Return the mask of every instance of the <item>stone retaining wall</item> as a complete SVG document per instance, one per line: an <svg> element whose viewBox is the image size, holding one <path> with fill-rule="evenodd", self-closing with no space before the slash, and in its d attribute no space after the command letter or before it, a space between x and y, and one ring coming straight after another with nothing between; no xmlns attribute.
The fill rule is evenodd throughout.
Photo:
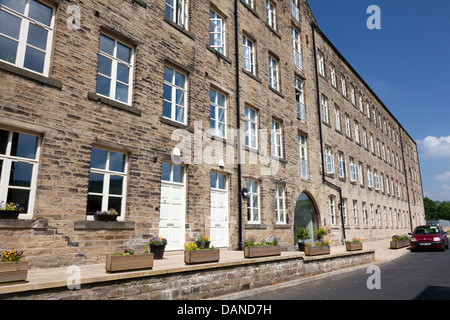
<svg viewBox="0 0 450 320"><path fill-rule="evenodd" d="M318 274L369 263L375 260L375 251L366 250L365 251L314 257L297 257L290 259L255 262L250 264L183 272L179 272L139 278L118 280L88 284L82 284L80 290L69 290L65 287L16 293L2 295L0 299L27 300L157 300L192 300L212 298L245 290L253 289L298 279Z"/></svg>

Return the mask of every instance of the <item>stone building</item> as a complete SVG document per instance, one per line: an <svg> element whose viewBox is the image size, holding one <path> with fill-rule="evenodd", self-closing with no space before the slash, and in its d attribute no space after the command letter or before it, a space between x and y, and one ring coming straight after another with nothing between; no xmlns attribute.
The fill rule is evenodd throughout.
<svg viewBox="0 0 450 320"><path fill-rule="evenodd" d="M46 267L103 261L105 254L131 247L141 249L152 235L160 235L168 239L167 250L182 250L185 242L207 234L216 247L239 249L242 240L251 234L258 240L275 235L287 251L296 247L296 226L305 226L312 231L325 226L334 245L353 237L371 240L406 232L424 220L423 198L416 144L377 96L320 30L306 0L238 0L234 1L166 0L63 1L59 0L0 1L0 81L2 98L0 105L0 201L19 203L24 209L17 220L0 220L0 249L22 249L33 267ZM94 221L94 213L112 209L120 212L116 222Z"/></svg>

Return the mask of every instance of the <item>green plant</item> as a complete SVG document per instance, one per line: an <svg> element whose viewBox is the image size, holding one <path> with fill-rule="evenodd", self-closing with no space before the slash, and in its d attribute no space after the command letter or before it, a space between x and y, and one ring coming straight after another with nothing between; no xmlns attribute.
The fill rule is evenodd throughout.
<svg viewBox="0 0 450 320"><path fill-rule="evenodd" d="M301 240L306 240L310 238L311 234L309 229L308 229L303 226L301 227L297 226L297 230L296 237Z"/></svg>
<svg viewBox="0 0 450 320"><path fill-rule="evenodd" d="M133 248L129 248L131 249L126 249L122 252L117 253L113 254L113 256L126 255L134 255L135 251L135 249Z"/></svg>
<svg viewBox="0 0 450 320"><path fill-rule="evenodd" d="M214 245L209 248L200 248L193 242L187 242L185 245L185 249L186 251L190 251L207 250L211 250L215 249Z"/></svg>
<svg viewBox="0 0 450 320"><path fill-rule="evenodd" d="M279 241L279 240L276 236L272 236L266 239L262 239L261 241L261 245L277 245Z"/></svg>
<svg viewBox="0 0 450 320"><path fill-rule="evenodd" d="M316 233L318 238L321 239L328 234L327 230L323 227L321 227Z"/></svg>
<svg viewBox="0 0 450 320"><path fill-rule="evenodd" d="M198 240L195 241L200 242L206 242L210 241L208 236L204 235L205 236L202 236L196 239Z"/></svg>
<svg viewBox="0 0 450 320"><path fill-rule="evenodd" d="M251 235L248 235L246 240L243 241L243 245L247 247L253 246L257 246L261 244L256 243L255 237Z"/></svg>
<svg viewBox="0 0 450 320"><path fill-rule="evenodd" d="M10 251L4 251L2 254L1 258L1 262L18 262L23 259L23 252L19 252L14 249Z"/></svg>
<svg viewBox="0 0 450 320"><path fill-rule="evenodd" d="M392 238L393 241L398 241L409 240L410 238L408 234L403 234L405 235L394 235Z"/></svg>
<svg viewBox="0 0 450 320"><path fill-rule="evenodd" d="M314 242L314 245L313 244L309 242L310 243L305 244L305 246L309 247L313 246L329 246L329 240L319 239Z"/></svg>

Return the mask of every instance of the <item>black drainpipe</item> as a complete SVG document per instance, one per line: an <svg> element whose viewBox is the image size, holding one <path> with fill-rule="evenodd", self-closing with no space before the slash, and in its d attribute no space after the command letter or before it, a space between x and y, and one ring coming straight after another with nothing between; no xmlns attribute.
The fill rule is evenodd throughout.
<svg viewBox="0 0 450 320"><path fill-rule="evenodd" d="M238 0L235 0L235 46L236 84L236 91L237 125L237 150L238 188L238 244L239 250L243 250L242 243L242 196L241 192L242 186L241 180L242 176L241 165L241 150L240 127L240 97L239 64L239 44L238 17Z"/></svg>
<svg viewBox="0 0 450 320"><path fill-rule="evenodd" d="M338 186L326 180L325 171L324 157L323 144L322 125L321 114L321 107L319 85L319 78L317 64L317 57L315 35L315 29L316 27L313 21L311 24L313 41L314 57L315 70L316 78L316 87L318 110L319 133L320 135L320 145L322 165L322 179L324 183L331 187L335 189L339 192L340 201L338 206L340 210L341 221L342 225L342 231L343 237L342 242L344 242L346 238L345 229L344 219L343 214L343 206L342 189Z"/></svg>

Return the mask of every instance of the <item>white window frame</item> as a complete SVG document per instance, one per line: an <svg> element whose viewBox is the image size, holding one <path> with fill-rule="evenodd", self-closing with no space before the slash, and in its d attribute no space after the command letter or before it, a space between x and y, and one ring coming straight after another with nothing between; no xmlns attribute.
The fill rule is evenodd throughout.
<svg viewBox="0 0 450 320"><path fill-rule="evenodd" d="M322 111L322 121L329 123L328 105L328 101L326 97L322 95L321 101Z"/></svg>
<svg viewBox="0 0 450 320"><path fill-rule="evenodd" d="M374 184L373 186L373 171L372 173L369 166L367 166L367 170L368 184L368 188L373 188Z"/></svg>
<svg viewBox="0 0 450 320"><path fill-rule="evenodd" d="M272 121L272 155L276 157L281 158L283 157L283 150L282 131L282 125L279 121L273 120Z"/></svg>
<svg viewBox="0 0 450 320"><path fill-rule="evenodd" d="M266 2L266 21L269 26L273 29L276 30L276 7L272 1L268 0Z"/></svg>
<svg viewBox="0 0 450 320"><path fill-rule="evenodd" d="M357 168L355 162L354 164L354 159L350 157L349 159L350 163L350 181L352 182L356 182L357 180Z"/></svg>
<svg viewBox="0 0 450 320"><path fill-rule="evenodd" d="M335 197L333 196L329 196L330 214L330 221L332 226L336 225L336 219L335 202Z"/></svg>
<svg viewBox="0 0 450 320"><path fill-rule="evenodd" d="M257 110L247 106L246 105L244 109L245 113L244 117L245 127L245 136L246 140L248 137L248 144L246 141L245 144L246 146L253 149L258 149L258 112ZM254 137L254 146L252 143L252 137ZM253 114L253 119L252 117Z"/></svg>
<svg viewBox="0 0 450 320"><path fill-rule="evenodd" d="M295 94L296 104L297 118L302 121L306 123L306 107L304 103L304 88L303 79L302 79L297 76L295 76Z"/></svg>
<svg viewBox="0 0 450 320"><path fill-rule="evenodd" d="M300 15L299 0L290 0L290 11L292 16L298 21L300 20Z"/></svg>
<svg viewBox="0 0 450 320"><path fill-rule="evenodd" d="M260 200L260 188L259 181L250 179L248 179L247 182L247 189L248 193L247 204L247 222L250 224L259 224L260 222L261 217L260 206L261 201ZM254 214L254 210L257 210L257 215L256 220ZM257 206L255 206L254 199L255 196L257 200ZM249 215L249 210L251 210L251 211Z"/></svg>
<svg viewBox="0 0 450 320"><path fill-rule="evenodd" d="M15 66L43 76L48 77L51 58L51 52L55 22L56 7L45 1L35 1L52 9L51 17L49 26L29 17L30 0L26 0L24 13L20 13L3 5L0 5L0 11L3 11L12 16L21 20L20 24L19 39L14 38L1 33L0 36L18 43L15 61L14 63L1 59L0 60L1 61ZM43 69L42 73L29 69L24 66L27 47L29 47L45 54ZM48 31L47 41L45 50L36 47L28 43L29 29L30 25L34 25Z"/></svg>
<svg viewBox="0 0 450 320"><path fill-rule="evenodd" d="M355 200L353 200L353 215L354 225L357 225L358 223L358 212L357 201Z"/></svg>
<svg viewBox="0 0 450 320"><path fill-rule="evenodd" d="M341 131L340 116L340 111L338 107L336 107L334 108L335 114L335 130L339 131L339 132Z"/></svg>
<svg viewBox="0 0 450 320"><path fill-rule="evenodd" d="M222 54L225 55L226 45L226 22L225 20L218 12L211 8L210 11L210 31L209 29L210 35L210 47ZM215 39L215 35L220 35L221 40L220 43L216 44L215 41L212 45L211 42L211 36ZM213 22L215 26L220 22L219 31L217 31L217 27L216 27L212 30L211 29L211 22Z"/></svg>
<svg viewBox="0 0 450 320"><path fill-rule="evenodd" d="M336 71L335 66L331 64L330 67L330 71L331 83L333 87L336 87L337 83L336 85Z"/></svg>
<svg viewBox="0 0 450 320"><path fill-rule="evenodd" d="M227 99L226 95L214 89L210 89L210 112L213 108L214 110L215 119L211 117L211 111L210 114L210 133L216 136L220 137L225 138L227 134ZM219 113L221 110L223 113L223 121L219 121ZM211 94L213 91L215 94L215 101L211 101ZM223 134L219 130L219 124L223 125ZM222 105L219 104L219 94L222 98ZM214 128L212 128L211 123L214 122Z"/></svg>
<svg viewBox="0 0 450 320"><path fill-rule="evenodd" d="M322 53L323 52L318 51L318 62L319 74L324 77L325 77L325 72L324 57Z"/></svg>
<svg viewBox="0 0 450 320"><path fill-rule="evenodd" d="M294 65L301 70L303 70L303 63L301 49L301 41L300 32L296 27L292 26L291 25L292 39L293 53Z"/></svg>
<svg viewBox="0 0 450 320"><path fill-rule="evenodd" d="M342 95L345 97L347 97L347 93L346 84L345 76L343 74L341 77L341 85Z"/></svg>
<svg viewBox="0 0 450 320"><path fill-rule="evenodd" d="M274 89L275 90L279 91L279 73L278 60L273 57L269 55L269 78L270 82L269 83L270 87Z"/></svg>
<svg viewBox="0 0 450 320"><path fill-rule="evenodd" d="M247 71L251 73L253 75L255 75L256 71L255 54L255 42L244 35L243 38L243 68Z"/></svg>
<svg viewBox="0 0 450 320"><path fill-rule="evenodd" d="M366 203L364 202L362 202L362 211L363 221L363 225L366 226L368 225L368 218L367 214Z"/></svg>
<svg viewBox="0 0 450 320"><path fill-rule="evenodd" d="M89 195L96 196L101 196L102 200L101 211L109 211L108 204L109 196L112 196L115 198L121 198L121 207L120 214L117 219L120 221L123 221L125 217L126 203L126 192L128 183L127 182L128 178L127 174L128 170L128 155L125 153L114 151L107 149L96 147L91 148L94 149L102 150L107 152L106 159L105 169L95 168L90 167L90 173L99 174L104 175L102 192L100 193L88 192L88 197ZM111 152L114 152L125 155L124 165L123 172L109 170L110 162L110 158ZM122 194L120 195L112 194L114 195L109 194L110 186L110 180L111 176L118 176L123 178L122 183ZM93 215L87 215L87 220L93 220ZM91 155L92 158L92 152Z"/></svg>
<svg viewBox="0 0 450 320"><path fill-rule="evenodd" d="M31 134L5 129L0 129L8 132L5 154L0 154L0 159L2 162L2 166L0 172L0 204L3 200L6 204L9 189L22 190L30 190L28 201L28 209L26 213L21 213L18 218L25 219L32 219L34 211L35 200L37 185L37 179L41 147L41 137ZM13 156L11 154L14 134L25 134L37 138L35 154L34 158L29 158ZM32 165L30 187L16 186L10 186L10 176L13 163L19 163ZM23 205L20 202L19 205Z"/></svg>
<svg viewBox="0 0 450 320"><path fill-rule="evenodd" d="M275 185L275 204L276 220L276 224L286 224L286 219L285 200L285 190L284 186L279 185Z"/></svg>
<svg viewBox="0 0 450 320"><path fill-rule="evenodd" d="M341 178L345 178L346 176L346 168L345 163L344 156L342 152L339 152L338 154L339 172L339 177Z"/></svg>
<svg viewBox="0 0 450 320"><path fill-rule="evenodd" d="M333 174L335 173L334 162L334 157L333 155L330 147L325 147L326 161L326 173L329 174Z"/></svg>
<svg viewBox="0 0 450 320"><path fill-rule="evenodd" d="M299 134L298 137L299 151L300 171L301 178L305 179L309 179L309 165L307 151L307 138L304 134Z"/></svg>
<svg viewBox="0 0 450 320"><path fill-rule="evenodd" d="M187 1L183 0L166 0L166 18L173 22L179 26L184 29L187 29ZM168 14L168 9L169 11L169 17L167 16ZM172 1L172 4L168 3Z"/></svg>
<svg viewBox="0 0 450 320"><path fill-rule="evenodd" d="M346 132L346 136L349 138L351 138L351 132L350 119L348 114L345 114L345 120Z"/></svg>
<svg viewBox="0 0 450 320"><path fill-rule="evenodd" d="M164 86L169 86L171 89L171 101L164 99L164 102L171 103L171 117L166 117L163 113L163 117L179 123L186 124L187 122L187 82L188 84L187 78L187 74L180 71L169 66L164 67L173 71L172 79L171 82L164 80ZM176 117L176 111L177 107L183 109L184 109L183 121L178 121ZM177 86L175 78L177 73L184 77L184 82L183 87ZM176 98L177 94L177 90L178 91L182 92L183 96L183 102L182 100L183 105L179 104Z"/></svg>
<svg viewBox="0 0 450 320"><path fill-rule="evenodd" d="M354 123L355 139L355 141L358 143L360 143L359 130L359 124L356 120Z"/></svg>
<svg viewBox="0 0 450 320"><path fill-rule="evenodd" d="M100 46L98 55L112 61L111 68L111 74L110 76L100 73L98 69L97 73L97 77L101 76L110 80L109 96L104 95L96 91L96 94L107 97L106 98L130 105L131 105L132 99L134 79L134 62L135 52L134 48L122 42L117 40L114 36L107 34L102 33L99 37L104 37L114 41L114 47L113 56L105 52L101 51ZM129 63L118 58L117 57L118 44L119 44L130 49L130 61ZM118 83L123 85L128 86L127 101L122 101L116 98L116 88ZM128 78L129 83L127 84L119 80L118 79L118 65L120 64L126 66L129 70Z"/></svg>

